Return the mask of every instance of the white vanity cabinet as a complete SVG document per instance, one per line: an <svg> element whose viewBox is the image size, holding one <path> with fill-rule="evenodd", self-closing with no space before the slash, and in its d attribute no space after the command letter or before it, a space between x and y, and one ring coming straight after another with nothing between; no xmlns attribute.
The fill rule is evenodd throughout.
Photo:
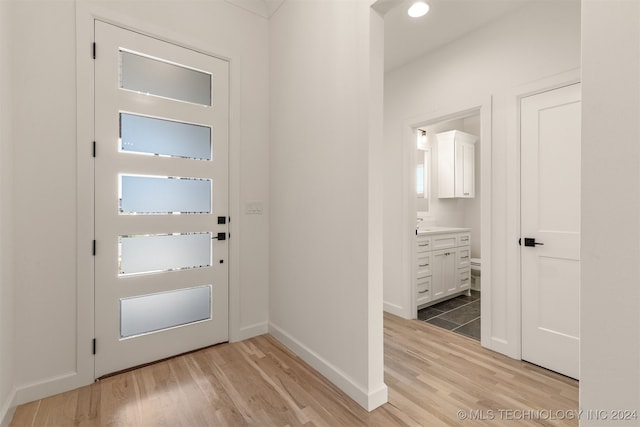
<svg viewBox="0 0 640 427"><path fill-rule="evenodd" d="M438 198L471 198L475 197L475 142L478 140L476 136L456 130L437 134L438 146Z"/></svg>
<svg viewBox="0 0 640 427"><path fill-rule="evenodd" d="M415 284L416 300L416 305L421 308L457 295L470 289L470 233L468 229L439 228L419 233L416 240L416 280Z"/></svg>

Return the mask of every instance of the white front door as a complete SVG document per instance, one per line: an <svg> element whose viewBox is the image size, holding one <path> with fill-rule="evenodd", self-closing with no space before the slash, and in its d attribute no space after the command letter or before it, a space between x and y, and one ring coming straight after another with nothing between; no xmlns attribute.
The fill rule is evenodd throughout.
<svg viewBox="0 0 640 427"><path fill-rule="evenodd" d="M581 89L579 83L524 98L521 102L521 249L522 271L522 359L577 379L579 375L579 341L580 257Z"/></svg>
<svg viewBox="0 0 640 427"><path fill-rule="evenodd" d="M95 309L95 377L100 376L228 340L228 63L210 56L96 20L95 25Z"/></svg>

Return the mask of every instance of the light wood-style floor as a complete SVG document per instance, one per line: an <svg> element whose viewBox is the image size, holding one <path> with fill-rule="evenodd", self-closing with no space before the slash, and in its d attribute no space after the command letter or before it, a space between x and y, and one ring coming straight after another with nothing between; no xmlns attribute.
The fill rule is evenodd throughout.
<svg viewBox="0 0 640 427"><path fill-rule="evenodd" d="M579 425L575 415L578 408L578 382L524 362L513 360L483 348L475 341L417 320L408 321L385 313L385 381L389 388L389 403L368 413L268 334L241 342L215 346L111 377L82 388L17 407L11 426L268 426L367 426L538 425Z"/></svg>

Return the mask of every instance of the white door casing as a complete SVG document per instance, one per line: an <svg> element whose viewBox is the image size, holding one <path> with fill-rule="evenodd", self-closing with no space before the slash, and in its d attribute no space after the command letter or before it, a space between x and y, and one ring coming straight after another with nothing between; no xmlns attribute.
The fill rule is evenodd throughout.
<svg viewBox="0 0 640 427"><path fill-rule="evenodd" d="M521 100L521 213L522 359L577 379L579 375L579 352L580 246L580 194L581 94L580 83L526 97Z"/></svg>
<svg viewBox="0 0 640 427"><path fill-rule="evenodd" d="M95 249L95 334L96 340L95 377L228 340L228 148L229 70L227 61L95 20L96 57L95 62ZM210 150L208 155L173 154L162 151L127 151L123 130L133 120L164 125L155 135L159 139L168 139L177 126L209 134ZM159 64L164 71L154 71L154 77L167 78L186 71L210 82L207 91L192 90L195 101L176 100L171 85L164 82L156 88L135 90L124 85L124 59ZM191 206L196 205L204 208L164 209L171 194ZM149 203L157 207L147 212L125 207L125 200L139 200L129 206ZM208 198L188 197L194 186L208 194ZM136 193L126 186L137 182ZM154 133L138 131L138 135L146 137ZM136 262L129 261L142 251ZM188 138L177 142L188 145Z"/></svg>

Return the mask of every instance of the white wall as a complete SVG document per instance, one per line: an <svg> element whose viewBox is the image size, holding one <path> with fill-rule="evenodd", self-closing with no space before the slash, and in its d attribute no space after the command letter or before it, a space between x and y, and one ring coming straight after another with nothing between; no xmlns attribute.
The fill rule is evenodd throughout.
<svg viewBox="0 0 640 427"><path fill-rule="evenodd" d="M15 328L13 307L15 302L14 295L14 283L12 275L12 251L11 247L12 223L11 207L12 201L12 144L12 122L11 53L11 22L10 11L13 3L7 1L0 1L0 91L1 95L0 100L0 426L9 420L14 392L14 340Z"/></svg>
<svg viewBox="0 0 640 427"><path fill-rule="evenodd" d="M76 117L88 107L76 103L76 65L76 23L79 30L87 26L88 10L110 19L206 51L222 55L231 59L231 212L232 216L231 263L231 337L235 340L267 331L268 262L268 212L262 215L244 215L245 201L268 201L268 27L266 19L222 1L185 3L180 1L92 2L81 0L77 24L75 0L15 2L12 18L14 39L20 47L13 51L13 72L14 108L13 125L14 204L15 308L17 329L15 378L20 403L87 382L86 372L78 373L78 365L86 366L90 337L82 336L76 341L76 330L92 322L91 312L83 306L78 319L76 294L93 284L75 275L84 267L76 265L77 253L87 253L77 242L90 241L76 225L87 221L80 217L90 211L78 190L83 185L77 172L77 144L85 144L91 137L77 134ZM88 34L85 40L80 36L78 51L88 56L92 35ZM78 87L79 94L88 90L83 80ZM77 63L86 64L90 57L80 56Z"/></svg>
<svg viewBox="0 0 640 427"><path fill-rule="evenodd" d="M578 1L537 2L517 10L504 18L403 67L387 73L385 77L385 157L387 164L385 179L385 216L384 293L385 309L409 318L415 312L410 306L411 277L409 273L412 261L407 247L411 244L411 224L407 224L405 188L409 182L403 172L406 168L407 156L402 145L404 129L422 117L453 113L450 107L471 108L477 100L493 96L491 140L491 224L492 260L490 266L483 262L483 271L492 269L491 292L485 293L491 307L489 320L483 327L489 326L490 343L483 343L515 357L519 356L519 304L518 271L512 267L516 265L519 216L517 156L515 126L517 115L515 99L518 88L528 84L527 90L543 79L580 67L580 5ZM488 285L483 278L483 290ZM482 251L483 260L489 256Z"/></svg>
<svg viewBox="0 0 640 427"><path fill-rule="evenodd" d="M14 126L13 131L14 193L14 236L13 245L16 291L16 382L18 387L74 372L76 351L76 265L75 229L76 215L75 192L76 180L75 173L75 7L72 1L56 2L14 2L13 37L21 47L13 51Z"/></svg>
<svg viewBox="0 0 640 427"><path fill-rule="evenodd" d="M640 264L640 48L640 3L633 1L613 1L583 0L582 103L582 197L581 258L581 333L580 406L590 416L584 415L580 425L589 426L638 424L638 419L614 421L612 410L635 410L640 417ZM594 416L598 410L609 417L605 419Z"/></svg>
<svg viewBox="0 0 640 427"><path fill-rule="evenodd" d="M386 401L386 387L383 383L381 280L381 263L372 263L377 247L381 258L381 231L370 221L382 221L368 214L378 195L369 189L370 171L369 158L378 155L375 147L369 145L370 113L381 117L381 98L378 111L370 112L371 82L381 87L382 59L379 53L372 52L378 58L379 78L369 73L369 9L363 1L285 1L270 22L271 74L271 158L270 331L367 409L371 409ZM378 18L374 33L381 35L382 20Z"/></svg>

